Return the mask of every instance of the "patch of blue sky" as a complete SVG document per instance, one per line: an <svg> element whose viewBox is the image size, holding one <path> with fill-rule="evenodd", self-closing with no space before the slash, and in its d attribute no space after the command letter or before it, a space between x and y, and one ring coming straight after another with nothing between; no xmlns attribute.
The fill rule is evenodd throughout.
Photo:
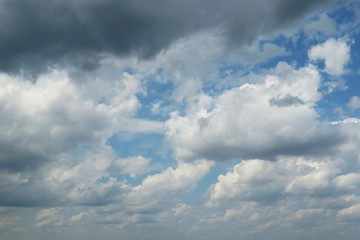
<svg viewBox="0 0 360 240"><path fill-rule="evenodd" d="M131 176L128 174L116 174L112 175L100 180L101 182L108 181L109 177L113 177L120 181L125 181L133 185L139 185L145 177L152 174L158 173L162 170L170 166L172 167L176 167L176 161L173 157L172 150L166 143L164 135L160 134L148 133L140 133L120 132L115 134L108 139L107 144L111 146L115 153L117 158L126 158L140 156L147 158L151 160L149 168L149 171Z"/></svg>
<svg viewBox="0 0 360 240"><path fill-rule="evenodd" d="M353 70L351 71L355 73L358 75L360 74L360 32L359 34L353 35L351 38L352 42L351 49L351 58L350 63L348 67Z"/></svg>
<svg viewBox="0 0 360 240"><path fill-rule="evenodd" d="M294 45L294 40L286 36L282 33L279 34L274 36L273 37L261 39L259 42L259 49L260 51L264 51L266 45L269 44L273 44L277 46L280 46L286 49L291 49Z"/></svg>
<svg viewBox="0 0 360 240"><path fill-rule="evenodd" d="M221 61L218 68L217 78L214 80L210 81L206 81L203 83L202 90L203 92L212 97L220 95L223 91L239 86L240 82L236 81L234 81L233 76L237 76L240 77L248 75L250 72L248 68L247 68L243 65L239 63L232 63L230 64L225 61Z"/></svg>
<svg viewBox="0 0 360 240"><path fill-rule="evenodd" d="M346 7L342 7L334 11L328 13L329 17L335 20L338 25L347 24L355 20L356 15L355 14L354 9L359 7L359 3L354 2L352 3Z"/></svg>
<svg viewBox="0 0 360 240"><path fill-rule="evenodd" d="M316 108L319 115L319 119L325 121L335 121L350 117L360 117L359 111L351 109L348 105L349 101L350 101L351 97L360 95L359 93L360 85L359 81L349 81L347 84L347 89L343 90L335 90L328 94L324 94L321 100L317 104Z"/></svg>
<svg viewBox="0 0 360 240"><path fill-rule="evenodd" d="M136 112L136 117L145 119L161 121L168 119L169 113L176 108L172 106L175 104L171 97L172 93L174 90L174 84L170 81L157 81L154 76L150 76L143 80L143 86L146 90L145 93L140 93L136 95L141 104L141 108ZM156 110L154 106L158 105Z"/></svg>
<svg viewBox="0 0 360 240"><path fill-rule="evenodd" d="M141 156L152 159L152 161L159 162L163 161L168 162L172 160L172 152L169 146L167 146L164 135L163 134L149 133L139 133L123 132L119 132L115 134L108 139L107 144L111 146L115 153L118 158L124 158L136 156Z"/></svg>
<svg viewBox="0 0 360 240"><path fill-rule="evenodd" d="M160 172L160 170L152 170L145 173L143 173L137 174L132 176L128 174L120 174L122 173L117 174L113 174L99 178L98 180L97 178L96 184L105 184L112 179L116 179L117 182L125 183L134 186L140 185L143 181L148 175L152 175Z"/></svg>
<svg viewBox="0 0 360 240"><path fill-rule="evenodd" d="M286 50L286 54L281 54L272 56L264 59L258 63L251 65L247 65L242 63L232 64L228 64L227 62L223 61L219 67L219 75L220 81L226 82L226 83L214 85L209 84L204 86L205 92L215 92L215 94L227 89L235 86L241 84L242 81L236 82L232 79L235 82L229 83L225 81L234 76L238 79L248 76L251 74L260 74L268 69L274 68L280 62L285 62L296 67L301 67L305 66L308 62L308 58L307 54L308 46L301 42L294 45L293 41L281 34L276 37L270 39L262 40L259 45L259 50L263 52L265 44L272 44L278 46L280 46Z"/></svg>
<svg viewBox="0 0 360 240"><path fill-rule="evenodd" d="M121 72L130 74L131 75L137 72L132 68L130 67L125 67L121 69Z"/></svg>
<svg viewBox="0 0 360 240"><path fill-rule="evenodd" d="M222 61L219 65L218 71L219 77L220 79L224 79L229 76L238 73L239 71L243 71L245 68L240 64L229 64L224 61Z"/></svg>

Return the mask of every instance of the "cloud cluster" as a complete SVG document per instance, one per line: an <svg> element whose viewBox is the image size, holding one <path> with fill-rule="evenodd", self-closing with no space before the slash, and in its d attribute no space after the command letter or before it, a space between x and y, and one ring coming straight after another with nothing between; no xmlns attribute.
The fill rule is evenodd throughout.
<svg viewBox="0 0 360 240"><path fill-rule="evenodd" d="M139 80L129 74L119 75L115 81L99 81L95 79L88 81L74 82L66 71L53 70L40 76L35 82L4 74L0 75L0 108L2 113L0 119L2 134L0 138L0 176L2 180L1 186L1 205L46 205L61 204L68 201L87 204L99 204L103 196L107 195L110 190L106 183L97 185L96 182L111 164L111 160L115 158L114 154L106 144L106 139L119 130L124 130L128 129L130 121L140 105L135 94L141 91Z"/></svg>
<svg viewBox="0 0 360 240"><path fill-rule="evenodd" d="M40 77L36 82L32 82L2 74L0 78L1 85L0 96L1 118L0 118L2 134L0 140L1 155L0 160L0 168L15 171L32 169L50 160L59 154L73 151L82 145L91 144L99 141L103 137L108 136L120 125L122 120L131 117L138 108L139 104L134 94L138 91L136 79L127 74L117 82L110 83L116 88L112 90L103 87L103 92L98 87L98 95L95 91L91 97L87 91L99 82L91 82L86 86L78 86L70 80L66 73L56 70Z"/></svg>
<svg viewBox="0 0 360 240"><path fill-rule="evenodd" d="M315 103L322 97L318 90L321 83L321 77L316 68L310 65L299 69L294 69L286 63L279 63L270 73L256 77L260 80L256 83L246 83L237 88L230 89L213 98L205 95L200 96L198 101L182 116L175 112L167 122L167 136L174 148L178 159L187 160L203 158L218 160L262 158L271 160L281 155L315 154L330 153L332 147L342 141L342 136L335 126L321 123L317 120L318 115L314 107Z"/></svg>

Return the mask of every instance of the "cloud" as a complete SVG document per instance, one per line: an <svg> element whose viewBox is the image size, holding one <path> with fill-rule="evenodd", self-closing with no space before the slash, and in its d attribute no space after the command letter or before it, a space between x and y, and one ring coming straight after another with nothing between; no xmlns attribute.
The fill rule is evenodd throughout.
<svg viewBox="0 0 360 240"><path fill-rule="evenodd" d="M338 212L337 216L340 220L345 221L352 221L356 222L360 221L360 204L356 204L346 208L342 209Z"/></svg>
<svg viewBox="0 0 360 240"><path fill-rule="evenodd" d="M131 120L140 105L135 94L141 92L140 81L133 75L126 73L119 73L116 79L97 78L89 80L74 81L73 76L66 71L54 69L40 76L34 81L5 74L0 74L0 129L3 133L0 137L0 163L1 195L4 196L0 201L3 206L56 206L70 203L79 204L97 205L115 201L114 199L124 192L124 184L113 179L101 179L109 176L108 169L111 165L111 161L116 159L112 148L106 145L106 139L119 131L129 131L136 123L140 123L136 131L156 131L163 125L156 122L136 120L131 124Z"/></svg>
<svg viewBox="0 0 360 240"><path fill-rule="evenodd" d="M360 108L360 98L358 96L355 96L351 97L351 98L348 103L348 105L352 110L356 110Z"/></svg>
<svg viewBox="0 0 360 240"><path fill-rule="evenodd" d="M324 71L330 74L335 75L341 75L346 72L345 68L348 63L350 59L350 47L345 39L337 39L331 38L325 42L317 45L311 48L308 53L310 61L323 60L325 61L325 67Z"/></svg>
<svg viewBox="0 0 360 240"><path fill-rule="evenodd" d="M4 217L0 218L0 229L3 228L10 228L8 227L13 226L17 224L18 224L18 222L22 220L20 217L12 216L10 217Z"/></svg>
<svg viewBox="0 0 360 240"><path fill-rule="evenodd" d="M289 94L282 98L276 98L270 99L269 103L272 105L280 107L284 107L296 105L301 105L305 104L302 100Z"/></svg>
<svg viewBox="0 0 360 240"><path fill-rule="evenodd" d="M289 54L287 50L283 47L277 46L276 44L268 43L262 44L264 45L260 47L258 42L254 42L252 45L244 47L240 49L238 55L240 55L244 62L248 64L255 64L261 62L265 60L268 60L277 56L282 56L287 55Z"/></svg>
<svg viewBox="0 0 360 240"><path fill-rule="evenodd" d="M38 212L36 218L36 222L35 227L59 227L64 225L64 219L62 215L60 214L58 209L56 208L50 208L48 209L43 209Z"/></svg>
<svg viewBox="0 0 360 240"><path fill-rule="evenodd" d="M242 161L225 173L218 176L217 182L211 186L205 196L205 204L210 207L226 208L229 203L235 205L238 203L252 202L258 204L270 205L276 202L282 202L293 203L295 207L304 205L295 202L294 196L297 200L306 199L314 199L314 201L309 201L304 203L307 207L326 208L330 206L340 209L353 203L348 196L353 196L360 189L358 169L359 151L359 137L358 122L348 119L338 123L342 133L347 135L346 140L343 145L339 146L333 155L324 157L295 157L281 156L274 162L259 159ZM327 200L334 202L326 203ZM349 151L353 153L349 155Z"/></svg>
<svg viewBox="0 0 360 240"><path fill-rule="evenodd" d="M172 144L178 159L187 160L199 158L204 158L223 161L231 158L246 159L262 158L271 160L280 155L293 155L316 154L329 151L335 145L342 141L342 135L337 130L336 126L317 122L318 115L313 106L322 96L318 91L320 84L320 75L314 66L308 66L298 69L294 69L286 63L279 63L274 69L263 75L257 76L258 81L254 83L247 83L224 92L216 97L201 95L182 117L176 111L166 123L167 129L167 137Z"/></svg>
<svg viewBox="0 0 360 240"><path fill-rule="evenodd" d="M119 159L112 163L113 164L109 167L111 172L118 173L124 173L128 174L132 177L135 177L137 173L138 174L144 173L148 171L150 169L149 166L151 160L143 157L141 156L137 156L135 157L131 157L123 159Z"/></svg>
<svg viewBox="0 0 360 240"><path fill-rule="evenodd" d="M248 161L244 161L239 164L234 166L233 170L229 171L224 175L219 175L218 180L209 190L207 204L209 206L217 205L219 201L232 200L252 201L259 202L264 201L268 202L280 199L282 194L282 186L281 182L285 179L277 174L277 165L269 162L258 160L250 160Z"/></svg>
<svg viewBox="0 0 360 240"><path fill-rule="evenodd" d="M209 161L203 160L199 160L192 163L184 163L180 162L177 168L173 169L171 167L158 174L147 176L149 177L145 178L141 185L136 186L133 190L131 194L135 197L140 197L140 199L154 197L158 199L161 199L173 192L182 191L189 191L196 187L196 183L203 178L214 164L214 163Z"/></svg>
<svg viewBox="0 0 360 240"><path fill-rule="evenodd" d="M94 69L99 65L98 61L104 54L127 55L135 55L141 58L148 58L157 54L178 40L191 34L211 28L221 28L225 33L230 44L235 45L252 42L260 34L267 34L284 26L291 23L300 17L310 12L317 7L333 2L329 0L305 1L292 1L291 4L283 0L273 0L270 5L265 6L259 1L225 1L220 4L216 1L206 1L202 0L170 1L166 0L151 4L144 0L129 2L111 0L101 1L86 1L82 0L58 1L30 0L26 1L14 0L7 0L1 2L0 20L1 18L0 33L0 69L4 71L20 71L21 69L35 72L47 69L48 65L60 64L65 65L75 64L84 69Z"/></svg>
<svg viewBox="0 0 360 240"><path fill-rule="evenodd" d="M336 22L325 13L320 14L315 20L311 22L304 27L304 32L312 38L321 38L325 36L332 36L337 34L337 26Z"/></svg>
<svg viewBox="0 0 360 240"><path fill-rule="evenodd" d="M345 192L337 192L344 187L341 185L332 186L332 181L338 178L342 178L346 176L337 176L341 171L329 161L318 159L313 159L282 157L276 162L272 162L261 160L246 160L236 165L229 171L223 175L219 175L217 182L209 188L206 198L206 206L224 206L228 203L247 202L261 203L267 205L286 199L290 202L292 196L304 197L305 196L319 197L323 196L325 190L330 189L340 195L347 193Z"/></svg>
<svg viewBox="0 0 360 240"><path fill-rule="evenodd" d="M330 184L330 180L340 172L340 170L336 168L327 162L305 162L307 161L302 162L300 161L297 165L302 165L302 169L299 167L297 170L297 174L292 176L292 179L288 183L285 188L285 192L295 194L304 194L314 192L327 188Z"/></svg>
<svg viewBox="0 0 360 240"><path fill-rule="evenodd" d="M74 215L70 218L70 222L79 222L81 221L88 216L89 216L89 213L85 212L80 212L79 214L75 215Z"/></svg>
<svg viewBox="0 0 360 240"><path fill-rule="evenodd" d="M104 86L108 83L92 82L80 86L72 82L65 72L54 70L47 74L40 76L35 83L23 79L15 78L4 74L0 75L0 106L1 114L0 121L2 134L0 138L0 148L2 153L0 157L0 168L15 171L19 171L35 169L40 165L50 161L59 154L74 151L82 145L97 143L101 138L112 133L123 120L132 116L139 106L134 94L139 90L130 86L137 81L128 76L110 84L121 86L123 89L117 89L111 96L106 88L105 92L101 92L100 88L90 96L86 90L94 87L92 85Z"/></svg>

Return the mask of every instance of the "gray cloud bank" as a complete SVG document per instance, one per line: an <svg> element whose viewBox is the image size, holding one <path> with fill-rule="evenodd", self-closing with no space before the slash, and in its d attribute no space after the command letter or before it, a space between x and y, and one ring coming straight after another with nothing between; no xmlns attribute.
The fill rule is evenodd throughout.
<svg viewBox="0 0 360 240"><path fill-rule="evenodd" d="M175 41L196 32L212 28L220 28L226 34L228 43L239 45L250 42L260 34L265 34L292 22L320 5L328 4L332 0L299 1L275 0L269 2L244 0L238 1L215 1L193 0L175 1L165 0L147 1L143 0L127 1L106 0L102 1L92 0L68 0L64 1L26 0L2 0L0 4L0 70L10 72L16 72L24 70L40 71L49 65L63 64L70 61L85 69L92 69L96 67L102 54L114 54L122 56L134 55L141 58L147 58L152 57Z"/></svg>

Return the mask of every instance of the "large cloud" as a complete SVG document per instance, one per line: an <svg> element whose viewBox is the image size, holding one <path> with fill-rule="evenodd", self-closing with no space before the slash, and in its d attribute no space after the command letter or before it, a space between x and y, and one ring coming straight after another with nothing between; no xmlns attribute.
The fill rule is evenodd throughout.
<svg viewBox="0 0 360 240"><path fill-rule="evenodd" d="M189 160L204 157L208 159L224 160L234 158L246 159L255 158L273 159L279 155L297 155L330 153L331 147L342 140L342 135L337 130L336 126L317 121L318 115L315 109L315 103L322 97L318 90L321 78L316 68L311 65L297 70L284 63L280 63L274 70L263 76L258 76L259 81L252 84L248 83L226 91L217 97L201 96L195 105L189 109L183 117L175 112L167 123L167 136L173 145L178 159Z"/></svg>
<svg viewBox="0 0 360 240"><path fill-rule="evenodd" d="M153 56L176 40L188 35L208 28L219 27L226 33L228 41L233 44L241 44L250 42L260 34L265 34L289 23L308 12L318 5L333 2L329 0L305 1L294 1L274 0L265 6L261 1L244 0L240 1L205 1L201 0L191 1L174 1L162 0L151 3L145 0L129 1L117 1L113 0L99 1L69 0L71 1L19 0L6 0L1 2L0 20L0 70L18 70L25 67L29 70L35 71L61 60L63 64L71 59L87 70L97 66L97 59L103 53L122 55L134 54L141 57L148 57Z"/></svg>
<svg viewBox="0 0 360 240"><path fill-rule="evenodd" d="M79 204L100 204L112 200L114 188L120 193L123 184L110 181L97 184L98 180L104 176L108 176L107 168L111 166L111 160L115 159L112 149L106 145L106 139L116 132L132 128L131 120L140 105L135 94L141 91L140 81L130 74L118 75L117 79L105 80L100 81L96 78L75 83L66 71L52 70L38 77L35 82L4 74L0 74L0 129L2 133L0 140L0 153L1 204L19 206L64 204L70 201ZM146 131L150 122L140 121L140 130ZM155 125L150 123L150 128Z"/></svg>
<svg viewBox="0 0 360 240"><path fill-rule="evenodd" d="M14 78L4 74L0 76L0 107L1 115L0 119L1 127L0 148L2 153L0 157L0 169L15 171L28 170L36 167L41 163L48 161L62 153L68 153L75 150L82 145L101 142L102 138L110 135L121 126L122 122L132 116L139 106L137 99L134 94L139 90L137 81L133 76L127 75L115 82L109 83L105 82L101 83L96 81L83 84L81 87L71 82L67 74L56 70L40 77L35 83L22 79ZM119 87L113 90L103 86L110 85ZM95 89L97 87L97 91L92 92L93 96L90 96L88 90Z"/></svg>

